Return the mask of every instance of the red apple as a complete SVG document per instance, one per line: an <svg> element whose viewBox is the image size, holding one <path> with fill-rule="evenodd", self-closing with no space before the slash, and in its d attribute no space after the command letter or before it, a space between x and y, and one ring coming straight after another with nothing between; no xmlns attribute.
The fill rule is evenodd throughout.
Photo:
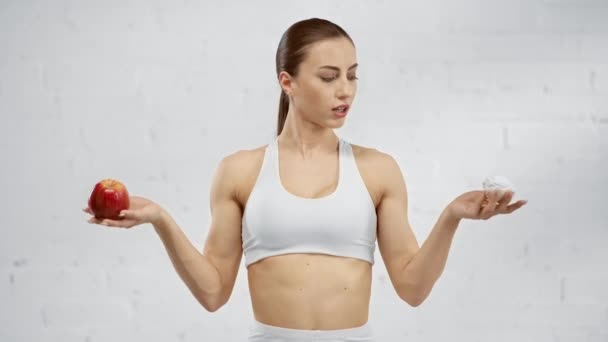
<svg viewBox="0 0 608 342"><path fill-rule="evenodd" d="M113 179L104 179L97 183L94 188L89 199L88 206L93 211L94 215L97 219L102 219L106 218L116 220L123 219L118 216L121 210L129 209L129 194L124 184L117 180Z"/></svg>

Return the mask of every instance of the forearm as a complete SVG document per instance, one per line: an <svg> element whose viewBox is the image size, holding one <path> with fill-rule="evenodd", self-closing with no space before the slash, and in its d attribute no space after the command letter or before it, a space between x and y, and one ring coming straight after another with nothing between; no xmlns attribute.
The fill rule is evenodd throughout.
<svg viewBox="0 0 608 342"><path fill-rule="evenodd" d="M403 280L402 284L406 284L403 290L404 295L403 298L411 298L410 301L416 305L422 303L428 296L437 280L443 272L454 235L461 220L453 218L449 215L446 208L441 214L430 234L421 247L408 264L406 264L402 272Z"/></svg>
<svg viewBox="0 0 608 342"><path fill-rule="evenodd" d="M198 301L209 311L213 311L216 306L221 290L220 276L215 267L206 256L197 250L174 220L164 209L161 214L161 218L153 224L155 230L161 239L176 271Z"/></svg>

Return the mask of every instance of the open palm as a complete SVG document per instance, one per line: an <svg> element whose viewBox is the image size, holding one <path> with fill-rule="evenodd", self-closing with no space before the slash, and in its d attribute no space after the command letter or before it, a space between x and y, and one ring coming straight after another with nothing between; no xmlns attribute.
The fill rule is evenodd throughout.
<svg viewBox="0 0 608 342"><path fill-rule="evenodd" d="M162 209L159 205L152 201L142 197L136 196L129 196L129 209L120 211L120 215L124 215L122 219L114 220L106 218L104 219L97 219L91 209L88 207L83 208L83 211L94 216L87 221L92 224L99 224L112 227L124 228L128 228L147 223L153 223L159 220Z"/></svg>
<svg viewBox="0 0 608 342"><path fill-rule="evenodd" d="M487 191L481 191L470 191L461 195L452 201L448 207L452 216L461 219L465 218L469 219L486 220L498 214L509 214L522 207L528 201L524 200L520 200L512 204L510 204L514 194L512 191L506 191L500 199L499 190Z"/></svg>

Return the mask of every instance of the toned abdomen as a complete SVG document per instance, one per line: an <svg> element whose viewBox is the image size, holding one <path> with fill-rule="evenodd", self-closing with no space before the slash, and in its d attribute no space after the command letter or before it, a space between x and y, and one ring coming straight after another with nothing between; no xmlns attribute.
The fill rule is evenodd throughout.
<svg viewBox="0 0 608 342"><path fill-rule="evenodd" d="M360 326L367 323L371 290L371 265L364 260L317 254L288 254L266 258L248 266L249 287L255 319L264 324L293 329L312 330L329 330L346 329Z"/></svg>

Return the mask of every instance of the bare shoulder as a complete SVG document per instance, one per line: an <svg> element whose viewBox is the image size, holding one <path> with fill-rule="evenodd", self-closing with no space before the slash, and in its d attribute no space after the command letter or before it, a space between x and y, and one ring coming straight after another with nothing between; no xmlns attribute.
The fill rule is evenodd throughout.
<svg viewBox="0 0 608 342"><path fill-rule="evenodd" d="M261 168L267 144L250 149L242 149L231 153L225 156L222 161L225 165L226 171L231 174L230 178L233 183L235 196L242 206L246 202L250 192Z"/></svg>
<svg viewBox="0 0 608 342"><path fill-rule="evenodd" d="M252 166L248 164L255 164L258 159L263 159L264 154L265 150L268 145L266 144L261 146L250 149L244 149L238 150L229 154L224 157L224 160L232 166L238 168L243 167Z"/></svg>
<svg viewBox="0 0 608 342"><path fill-rule="evenodd" d="M368 147L360 145L352 144L351 142L352 149L356 159L358 163L360 160L361 162L370 163L378 167L378 163L383 163L390 162L391 159L393 159L391 155L372 147Z"/></svg>
<svg viewBox="0 0 608 342"><path fill-rule="evenodd" d="M374 148L357 145L351 143L353 154L362 177L377 208L387 188L389 187L396 175L400 175L399 167L396 161L392 155Z"/></svg>

